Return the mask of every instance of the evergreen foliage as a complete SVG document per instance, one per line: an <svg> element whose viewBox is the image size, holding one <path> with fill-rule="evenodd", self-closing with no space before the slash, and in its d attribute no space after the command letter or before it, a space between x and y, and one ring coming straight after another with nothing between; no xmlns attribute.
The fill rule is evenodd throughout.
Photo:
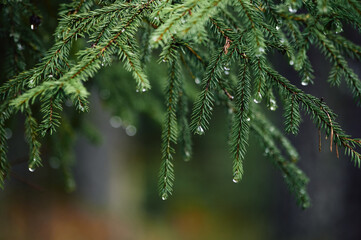
<svg viewBox="0 0 361 240"><path fill-rule="evenodd" d="M42 139L57 137L61 139L53 151L58 153L60 147L70 155L71 147L72 129L82 125L69 119L77 114L62 107L69 101L78 112L89 112L87 81L91 80L100 69L110 66L114 62L122 62L126 70L132 73L134 83L115 83L107 79L95 83L100 87L109 86L114 103L109 102L122 118L129 118L127 108L136 111L153 111L154 108L136 106L137 98L153 97L144 95L156 83L150 83L146 67L155 55L159 53L159 64L169 68L164 97L165 101L162 137L162 162L159 177L159 190L162 200L167 199L173 192L175 147L178 142L183 158L188 161L192 155L191 133L202 135L210 128L209 122L215 105L223 105L231 115L231 125L229 134L230 150L233 161L233 180L236 184L242 179L249 135L255 132L268 156L280 170L290 190L295 196L299 205L305 209L310 204L306 189L308 178L296 165L299 155L289 141L269 120L258 105L262 102L273 112L278 108L276 97L282 102L285 128L286 133L297 134L301 120L300 110L307 114L315 124L330 139L330 150L343 150L359 168L361 159L358 149L361 145L361 140L347 135L336 121L336 115L321 99L306 93L279 74L270 62L269 52L280 51L300 75L301 85L306 86L314 82L313 68L307 54L311 45L316 46L332 66L328 81L334 87L345 81L357 104L361 104L361 82L354 70L350 68L346 58L361 60L361 47L341 35L343 25L349 25L357 31L361 32L361 4L355 0L334 0L330 1L290 0L279 1L271 0L187 0L183 1L139 0L132 1L110 0L77 0L61 5L59 12L59 22L54 34L54 45L47 51L43 51L37 32L41 20L40 13L27 0L19 1L1 1L1 37L7 40L7 66L2 66L7 79L0 87L1 102L0 109L0 186L3 187L5 179L9 176L10 166L7 157L6 124L20 113L25 117L25 134L29 149L29 170L33 171L43 163L40 156ZM71 174L72 158L59 154L59 158L69 190L75 186ZM28 61L24 52L36 60L41 57L37 64L31 68L26 65ZM83 43L83 48L73 55L72 50L75 44ZM193 101L193 108L189 114L189 104ZM195 87L198 92L196 97L192 92Z"/></svg>

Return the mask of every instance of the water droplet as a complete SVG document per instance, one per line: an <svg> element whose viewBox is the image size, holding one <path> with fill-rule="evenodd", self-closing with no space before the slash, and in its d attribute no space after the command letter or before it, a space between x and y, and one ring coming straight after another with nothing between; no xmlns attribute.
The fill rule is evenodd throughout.
<svg viewBox="0 0 361 240"><path fill-rule="evenodd" d="M229 71L224 71L225 75L229 75Z"/></svg>
<svg viewBox="0 0 361 240"><path fill-rule="evenodd" d="M18 43L17 46L18 50L20 51L24 50L24 46L22 44Z"/></svg>
<svg viewBox="0 0 361 240"><path fill-rule="evenodd" d="M162 196L162 200L167 200L168 195L165 193L163 193Z"/></svg>
<svg viewBox="0 0 361 240"><path fill-rule="evenodd" d="M277 24L276 29L277 31L281 29L280 28Z"/></svg>
<svg viewBox="0 0 361 240"><path fill-rule="evenodd" d="M29 82L28 86L31 88L33 88L35 85L35 83L33 79L32 78Z"/></svg>
<svg viewBox="0 0 361 240"><path fill-rule="evenodd" d="M79 107L80 111L84 112L85 109L84 108L81 104Z"/></svg>
<svg viewBox="0 0 361 240"><path fill-rule="evenodd" d="M262 96L260 92L257 92L255 99L254 97L254 102L258 104L259 103L262 101Z"/></svg>
<svg viewBox="0 0 361 240"><path fill-rule="evenodd" d="M154 20L158 20L158 17L154 17Z"/></svg>
<svg viewBox="0 0 361 240"><path fill-rule="evenodd" d="M133 136L135 135L137 131L136 127L132 125L128 125L125 130L126 134L129 136Z"/></svg>
<svg viewBox="0 0 361 240"><path fill-rule="evenodd" d="M224 70L227 71L231 70L230 69L229 67L225 66L224 65Z"/></svg>
<svg viewBox="0 0 361 240"><path fill-rule="evenodd" d="M136 89L136 92L139 92L139 89Z"/></svg>
<svg viewBox="0 0 361 240"><path fill-rule="evenodd" d="M7 139L11 139L11 138L13 134L11 129L9 128L5 128L5 138Z"/></svg>
<svg viewBox="0 0 361 240"><path fill-rule="evenodd" d="M344 30L341 28L335 31L337 32L334 33L338 34L342 32Z"/></svg>
<svg viewBox="0 0 361 240"><path fill-rule="evenodd" d="M290 60L289 63L291 66L294 65L294 61L292 60Z"/></svg>
<svg viewBox="0 0 361 240"><path fill-rule="evenodd" d="M265 148L265 150L264 154L267 155L269 155L267 154L271 151L270 150L269 148Z"/></svg>
<svg viewBox="0 0 361 240"><path fill-rule="evenodd" d="M250 122L251 118L248 117L246 120L246 121Z"/></svg>
<svg viewBox="0 0 361 240"><path fill-rule="evenodd" d="M196 133L200 135L204 134L204 129L200 126L198 126L196 132Z"/></svg>
<svg viewBox="0 0 361 240"><path fill-rule="evenodd" d="M116 128L120 128L122 125L122 121L120 117L118 116L112 116L109 121L109 122L111 126L111 127Z"/></svg>
<svg viewBox="0 0 361 240"><path fill-rule="evenodd" d="M200 79L197 77L195 78L195 82L197 85L201 83Z"/></svg>
<svg viewBox="0 0 361 240"><path fill-rule="evenodd" d="M297 9L293 8L290 6L288 9L290 13L296 13L297 11Z"/></svg>
<svg viewBox="0 0 361 240"><path fill-rule="evenodd" d="M232 114L233 113L233 109L231 108L229 108L228 111L229 114Z"/></svg>
<svg viewBox="0 0 361 240"><path fill-rule="evenodd" d="M185 155L188 159L190 156L190 152L189 151L185 151Z"/></svg>
<svg viewBox="0 0 361 240"><path fill-rule="evenodd" d="M234 179L232 180L234 183L238 183L240 181L236 178L232 178Z"/></svg>
<svg viewBox="0 0 361 240"><path fill-rule="evenodd" d="M35 28L33 24L31 24L31 30L35 30L33 29Z"/></svg>
<svg viewBox="0 0 361 240"><path fill-rule="evenodd" d="M51 74L47 76L50 78L53 78L53 75Z"/></svg>
<svg viewBox="0 0 361 240"><path fill-rule="evenodd" d="M104 62L103 63L102 61L101 66L104 66Z"/></svg>
<svg viewBox="0 0 361 240"><path fill-rule="evenodd" d="M144 88L143 87L142 92L146 92L147 90L148 89Z"/></svg>
<svg viewBox="0 0 361 240"><path fill-rule="evenodd" d="M34 172L35 170L35 168L32 168L30 167L28 168L30 172Z"/></svg>
<svg viewBox="0 0 361 240"><path fill-rule="evenodd" d="M310 82L310 78L307 76L306 78L302 80L301 85L303 86L307 86Z"/></svg>
<svg viewBox="0 0 361 240"><path fill-rule="evenodd" d="M123 33L125 31L124 27L121 31Z"/></svg>
<svg viewBox="0 0 361 240"><path fill-rule="evenodd" d="M307 192L303 189L302 189L299 191L301 195L307 194L305 193Z"/></svg>
<svg viewBox="0 0 361 240"><path fill-rule="evenodd" d="M265 50L263 47L259 47L256 54L256 57L260 57L262 55L264 55L262 54L266 51Z"/></svg>
<svg viewBox="0 0 361 240"><path fill-rule="evenodd" d="M335 33L338 34L342 32L343 32L342 23L338 21L334 24L336 25Z"/></svg>
<svg viewBox="0 0 361 240"><path fill-rule="evenodd" d="M274 99L270 99L269 101L269 105L268 106L271 111L275 111L277 109L277 105L275 100Z"/></svg>
<svg viewBox="0 0 361 240"><path fill-rule="evenodd" d="M282 39L281 37L280 42L282 45L285 41L285 39L283 38Z"/></svg>

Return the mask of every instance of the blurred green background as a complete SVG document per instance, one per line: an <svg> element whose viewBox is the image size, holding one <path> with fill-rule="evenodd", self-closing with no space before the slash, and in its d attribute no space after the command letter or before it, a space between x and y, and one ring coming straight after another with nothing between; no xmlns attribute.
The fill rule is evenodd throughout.
<svg viewBox="0 0 361 240"><path fill-rule="evenodd" d="M172 240L264 239L311 240L361 239L361 173L342 153L337 160L336 154L329 152L328 141L323 138L323 149L319 153L317 129L305 115L298 137L289 136L299 151L301 157L300 166L310 178L309 191L313 205L304 211L300 209L288 191L279 172L264 155L263 151L252 134L244 166L245 172L243 181L235 185L232 181L232 160L228 152L227 138L228 126L227 112L220 107L216 107L209 132L204 136L194 136L194 156L190 162L184 162L176 156L175 165L176 178L173 197L163 202L158 195L157 186L160 157L160 142L161 130L156 117L141 115L134 117L132 122L122 122L115 110L110 110L103 101L116 96L109 95L110 89L100 89L90 83L90 112L85 116L101 135L101 139L97 145L81 135L75 137L75 160L74 171L77 188L72 194L65 191L63 182L59 175L57 161L48 156L44 160L44 167L29 173L26 162L17 160L26 157L27 148L24 142L21 121L14 123L12 135L9 140L9 157L12 161L12 174L4 189L0 193L0 239L9 240L119 239ZM347 89L342 84L340 89L332 88L326 83L329 66L316 49L310 49L310 55L316 71L316 80L314 86L302 87L296 73L289 67L282 55L274 54L269 56L279 65L275 67L298 86L307 92L323 98L329 106L339 114L338 122L354 137L361 136L361 111L355 105ZM51 33L56 24L58 1L34 1L42 14L43 22L39 29L39 34L47 47L52 43ZM104 69L91 81L95 82L104 80L131 82L132 76L124 71L121 64L115 64ZM137 103L153 109L156 116L162 105L146 105L152 93L137 94ZM281 106L275 113L265 110L276 125L282 128ZM154 71L154 61L148 69L150 80L165 76L165 69ZM347 27L344 34L361 43ZM361 74L359 63L350 62L356 73ZM156 92L164 86L153 86Z"/></svg>

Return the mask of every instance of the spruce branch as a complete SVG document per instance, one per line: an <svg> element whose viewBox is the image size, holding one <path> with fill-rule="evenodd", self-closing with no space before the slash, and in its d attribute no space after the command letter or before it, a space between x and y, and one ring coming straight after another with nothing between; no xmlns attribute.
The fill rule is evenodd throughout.
<svg viewBox="0 0 361 240"><path fill-rule="evenodd" d="M251 94L251 79L249 65L246 60L242 65L240 65L239 81L235 98L235 113L233 117L232 123L232 127L230 139L231 152L234 160L233 165L233 182L237 183L242 179L243 173L243 164L242 162L245 156L246 152L246 148L248 144L249 128L250 117L249 116L249 109Z"/></svg>
<svg viewBox="0 0 361 240"><path fill-rule="evenodd" d="M232 121L229 136L230 150L233 160L233 178L236 183L243 177L243 163L247 149L249 132L254 131L261 141L267 155L281 171L290 190L295 196L301 208L309 206L309 198L306 192L307 178L296 165L299 155L288 139L277 129L254 103L264 102L272 112L277 108L275 92L279 92L278 100L283 103L284 128L287 133L298 134L301 119L300 108L312 119L319 131L321 137L321 131L329 138L329 149L339 155L340 146L356 165L361 166L361 140L347 135L336 121L336 114L321 100L299 89L272 68L268 54L277 51L284 55L302 80L301 85L305 86L314 81L314 71L308 52L312 45L316 46L331 64L328 81L332 86L339 87L343 78L357 103L361 104L361 83L357 75L347 62L348 57L361 62L361 47L342 34L342 28L350 25L361 32L361 5L357 0L337 1L316 1L286 0L281 3L277 1L223 0L180 1L140 0L133 1L91 0L87 1L77 0L61 5L59 12L59 23L54 33L55 41L48 51L43 51L36 31L41 17L34 16L30 28L21 23L28 13L38 12L28 0L18 1L5 1L1 10L5 20L3 36L8 36L5 58L8 65L4 69L9 75L0 88L0 188L9 174L5 127L19 111L25 114L25 134L29 149L29 168L34 169L42 164L40 157L40 135L50 134L49 138L58 143L53 150L60 160L64 178L69 190L74 189L75 184L71 171L73 160L71 149L77 124L73 124L68 117L77 111L84 112L89 111L89 89L100 89L100 99L109 107L120 124L136 123L139 112L145 112L163 124L161 141L162 161L159 176L159 191L162 199L166 199L173 193L175 146L178 141L183 159L189 160L192 154L191 132L201 134L210 128L210 121L214 105L221 105L231 110ZM120 62L136 81L130 82L101 69ZM161 120L158 86L162 84L166 80L164 120ZM155 54L159 57L158 67L167 66L169 75L165 78L160 74L155 77L153 71ZM37 58L44 52L40 62L27 70L28 63L27 55ZM149 79L154 79L154 93L135 94L134 89L138 92L146 92L151 86ZM194 102L189 125L188 118L188 104ZM69 107L69 101L74 107L67 110L63 109L63 103ZM123 74L121 70L109 71ZM39 125L35 119L41 119Z"/></svg>
<svg viewBox="0 0 361 240"><path fill-rule="evenodd" d="M208 128L209 122L213 108L214 101L213 96L215 91L217 87L217 81L219 81L221 72L223 67L219 64L224 53L223 47L214 52L209 64L207 68L205 76L202 81L202 87L203 89L200 94L194 105L191 119L191 128L192 132L202 135Z"/></svg>
<svg viewBox="0 0 361 240"><path fill-rule="evenodd" d="M163 125L162 142L162 163L160 172L159 177L159 191L162 199L165 200L172 194L173 189L174 173L172 159L173 161L173 155L175 151L171 144L176 144L178 135L178 126L176 117L177 113L176 111L179 98L180 84L180 77L178 57L176 55L170 59L169 66L169 78L168 85L166 91L166 107L167 111L165 121Z"/></svg>

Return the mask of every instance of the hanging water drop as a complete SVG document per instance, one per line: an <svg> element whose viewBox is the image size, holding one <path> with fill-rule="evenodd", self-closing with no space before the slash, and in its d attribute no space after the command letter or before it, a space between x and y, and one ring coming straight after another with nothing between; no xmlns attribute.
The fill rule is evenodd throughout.
<svg viewBox="0 0 361 240"><path fill-rule="evenodd" d="M303 86L307 86L310 82L310 78L307 76L306 78L302 80L301 85Z"/></svg>
<svg viewBox="0 0 361 240"><path fill-rule="evenodd" d="M248 122L250 122L251 118L249 117L245 120Z"/></svg>
<svg viewBox="0 0 361 240"><path fill-rule="evenodd" d="M280 28L277 24L276 29L277 31L281 29Z"/></svg>
<svg viewBox="0 0 361 240"><path fill-rule="evenodd" d="M121 31L123 33L125 31L124 27Z"/></svg>
<svg viewBox="0 0 361 240"><path fill-rule="evenodd" d="M232 178L234 179L232 180L234 183L238 183L240 181L236 178Z"/></svg>
<svg viewBox="0 0 361 240"><path fill-rule="evenodd" d="M22 44L18 43L17 46L18 50L20 51L24 50L24 46Z"/></svg>
<svg viewBox="0 0 361 240"><path fill-rule="evenodd" d="M147 90L148 89L144 88L143 87L142 92L146 92Z"/></svg>
<svg viewBox="0 0 361 240"><path fill-rule="evenodd" d="M280 42L282 45L285 41L285 39L283 38L282 39L281 37Z"/></svg>
<svg viewBox="0 0 361 240"><path fill-rule="evenodd" d="M31 88L33 88L35 85L35 83L33 79L32 78L29 82L28 86Z"/></svg>
<svg viewBox="0 0 361 240"><path fill-rule="evenodd" d="M31 24L31 30L35 30L33 29L35 28L33 24Z"/></svg>
<svg viewBox="0 0 361 240"><path fill-rule="evenodd" d="M264 156L267 156L268 155L270 151L269 148L265 148Z"/></svg>
<svg viewBox="0 0 361 240"><path fill-rule="evenodd" d="M335 24L335 33L338 34L342 32L343 31L342 24L341 22L337 21Z"/></svg>
<svg viewBox="0 0 361 240"><path fill-rule="evenodd" d="M200 126L198 126L196 132L196 133L200 135L204 134L204 129Z"/></svg>
<svg viewBox="0 0 361 240"><path fill-rule="evenodd" d="M253 101L258 104L259 103L262 101L262 96L260 92L257 92L256 96Z"/></svg>
<svg viewBox="0 0 361 240"><path fill-rule="evenodd" d="M290 13L296 13L297 11L297 9L293 8L290 6L288 9Z"/></svg>
<svg viewBox="0 0 361 240"><path fill-rule="evenodd" d="M33 158L32 162L29 164L29 168L28 168L30 172L34 172L35 171L35 167L34 167L36 160L36 158Z"/></svg>
<svg viewBox="0 0 361 240"><path fill-rule="evenodd" d="M195 78L195 82L197 85L201 83L200 79L197 77Z"/></svg>
<svg viewBox="0 0 361 240"><path fill-rule="evenodd" d="M84 112L84 108L81 104L79 107L80 111Z"/></svg>
<svg viewBox="0 0 361 240"><path fill-rule="evenodd" d="M158 17L154 17L154 20L158 20Z"/></svg>
<svg viewBox="0 0 361 240"><path fill-rule="evenodd" d="M167 200L168 195L165 193L163 193L162 196L162 200Z"/></svg>
<svg viewBox="0 0 361 240"><path fill-rule="evenodd" d="M291 66L294 65L294 61L292 60L290 60L289 63Z"/></svg>
<svg viewBox="0 0 361 240"><path fill-rule="evenodd" d="M266 50L262 47L259 47L256 54L256 57L260 57L265 51Z"/></svg>
<svg viewBox="0 0 361 240"><path fill-rule="evenodd" d="M53 78L53 75L51 74L47 76L50 78Z"/></svg>
<svg viewBox="0 0 361 240"><path fill-rule="evenodd" d="M269 104L269 108L271 111L275 111L277 109L277 105L275 100L274 99L270 99Z"/></svg>
<svg viewBox="0 0 361 240"><path fill-rule="evenodd" d="M231 69L226 66L224 66L224 70L227 71L228 71L230 70Z"/></svg>
<svg viewBox="0 0 361 240"><path fill-rule="evenodd" d="M225 75L229 75L229 71L224 71Z"/></svg>
<svg viewBox="0 0 361 240"><path fill-rule="evenodd" d="M341 28L335 31L337 32L334 33L338 34L342 32L344 30Z"/></svg>

